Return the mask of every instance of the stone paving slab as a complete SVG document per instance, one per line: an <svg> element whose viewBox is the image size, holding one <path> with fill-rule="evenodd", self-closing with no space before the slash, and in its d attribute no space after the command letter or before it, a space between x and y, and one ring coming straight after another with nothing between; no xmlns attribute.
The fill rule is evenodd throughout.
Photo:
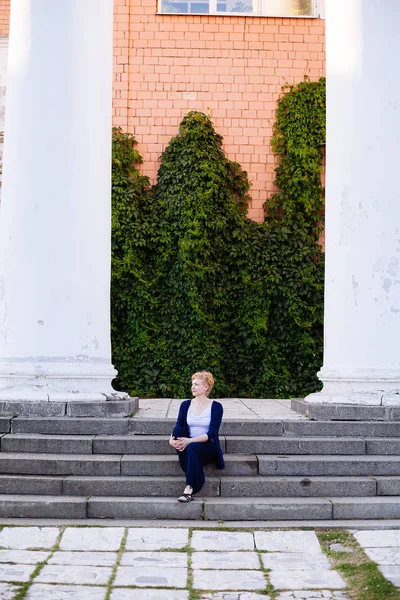
<svg viewBox="0 0 400 600"><path fill-rule="evenodd" d="M364 550L369 558L380 565L400 565L400 548L365 548Z"/></svg>
<svg viewBox="0 0 400 600"><path fill-rule="evenodd" d="M258 556L255 552L248 551L246 552L193 552L192 557L192 569L214 569L245 570L249 569L252 570L261 568Z"/></svg>
<svg viewBox="0 0 400 600"><path fill-rule="evenodd" d="M46 600L50 598L53 600L104 600L106 595L106 588L77 586L59 585L33 584L29 590L25 600Z"/></svg>
<svg viewBox="0 0 400 600"><path fill-rule="evenodd" d="M25 582L29 580L30 576L35 569L35 565L12 565L2 564L0 567L0 581L5 582Z"/></svg>
<svg viewBox="0 0 400 600"><path fill-rule="evenodd" d="M301 591L281 592L276 598L276 600L321 600L319 599L328 600L348 600L348 596L344 592L340 591L323 590L319 591L311 590L299 590Z"/></svg>
<svg viewBox="0 0 400 600"><path fill-rule="evenodd" d="M193 588L203 590L257 590L264 589L267 583L266 579L262 571L250 570L246 571L232 570L193 570Z"/></svg>
<svg viewBox="0 0 400 600"><path fill-rule="evenodd" d="M251 592L218 592L214 593L206 593L200 595L200 600L270 600L270 596L266 595L262 595L257 593Z"/></svg>
<svg viewBox="0 0 400 600"><path fill-rule="evenodd" d="M281 570L317 569L330 569L331 565L327 556L321 552L321 555L298 552L292 552L288 553L284 552L275 553L269 552L261 554L262 561L265 568Z"/></svg>
<svg viewBox="0 0 400 600"><path fill-rule="evenodd" d="M15 586L5 583L0 583L0 600L12 600L14 597L16 593L19 588Z"/></svg>
<svg viewBox="0 0 400 600"><path fill-rule="evenodd" d="M257 549L273 552L298 552L312 554L323 554L316 534L312 531L256 531L254 535Z"/></svg>
<svg viewBox="0 0 400 600"><path fill-rule="evenodd" d="M119 550L124 533L124 528L120 527L115 528L111 527L104 528L82 527L77 530L76 528L67 528L62 537L60 545L60 550L73 550L114 551Z"/></svg>
<svg viewBox="0 0 400 600"><path fill-rule="evenodd" d="M154 528L130 528L128 534L126 544L126 550L144 550L179 549L183 548L188 544L189 536L189 529L162 528L158 529Z"/></svg>
<svg viewBox="0 0 400 600"><path fill-rule="evenodd" d="M187 568L188 558L186 552L164 552L125 552L122 556L121 562L120 564L124 566L133 566L139 568L156 567L163 568Z"/></svg>
<svg viewBox="0 0 400 600"><path fill-rule="evenodd" d="M178 568L162 570L158 567L149 567L145 566L139 567L120 566L117 571L116 577L114 583L115 587L124 586L153 587L161 587L186 588L187 582L187 568Z"/></svg>
<svg viewBox="0 0 400 600"><path fill-rule="evenodd" d="M45 565L35 580L35 582L42 583L55 583L76 584L107 585L112 572L112 567L86 566L79 566L79 569L72 565Z"/></svg>
<svg viewBox="0 0 400 600"><path fill-rule="evenodd" d="M308 589L319 589L324 588L337 589L346 588L346 583L337 572L331 570L321 569L317 571L312 569L304 570L285 570L272 570L269 574L270 580L272 584L276 589L285 590Z"/></svg>
<svg viewBox="0 0 400 600"><path fill-rule="evenodd" d="M252 533L244 532L206 531L194 531L192 536L191 545L194 550L217 551L231 551L254 550L254 538Z"/></svg>
<svg viewBox="0 0 400 600"><path fill-rule="evenodd" d="M238 418L242 420L253 419L288 419L296 421L306 420L306 417L292 410L290 404L281 400L273 399L252 399L226 398L217 400L224 406L224 420ZM182 400L161 398L163 399L140 399L139 409L136 413L134 419L139 419L176 418Z"/></svg>
<svg viewBox="0 0 400 600"><path fill-rule="evenodd" d="M378 567L381 572L386 579L393 583L396 587L400 587L400 566L398 565L379 565Z"/></svg>
<svg viewBox="0 0 400 600"><path fill-rule="evenodd" d="M59 551L52 556L48 562L51 565L63 565L86 566L108 566L112 567L116 564L117 558L117 552L79 552Z"/></svg>
<svg viewBox="0 0 400 600"><path fill-rule="evenodd" d="M25 550L31 548L44 548L49 549L53 547L59 534L59 529L56 527L5 527L0 533L0 547L10 549L21 549Z"/></svg>
<svg viewBox="0 0 400 600"><path fill-rule="evenodd" d="M373 530L368 530L364 531L352 531L354 536L361 546L366 547L400 547L400 530L383 530L379 531Z"/></svg>
<svg viewBox="0 0 400 600"><path fill-rule="evenodd" d="M37 563L45 560L49 555L49 551L37 551L15 550L0 550L0 563L30 564L37 564ZM0 599L1 600L1 594Z"/></svg>
<svg viewBox="0 0 400 600"><path fill-rule="evenodd" d="M189 591L184 590L142 589L134 588L136 589L114 589L109 600L189 600ZM268 600L264 595L263 600Z"/></svg>

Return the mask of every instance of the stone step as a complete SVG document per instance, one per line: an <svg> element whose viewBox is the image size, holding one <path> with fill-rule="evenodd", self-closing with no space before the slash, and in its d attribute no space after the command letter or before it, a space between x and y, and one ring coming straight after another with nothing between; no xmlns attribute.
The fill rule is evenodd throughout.
<svg viewBox="0 0 400 600"><path fill-rule="evenodd" d="M218 478L215 473L207 478L200 495L207 497L221 496L226 497L279 497L372 496L379 494L386 495L385 490L389 491L389 495L399 495L400 477L375 478L369 477L274 477L256 475L252 477L235 477L229 476ZM142 476L58 476L4 475L0 476L0 494L85 496L121 496L140 497L144 496L175 497L181 493L184 482L183 475L154 477Z"/></svg>
<svg viewBox="0 0 400 600"><path fill-rule="evenodd" d="M9 432L14 433L32 433L66 435L85 435L112 434L123 435L129 433L129 418L109 418L105 419L99 418L45 417L47 418L22 417L16 417L11 420Z"/></svg>
<svg viewBox="0 0 400 600"><path fill-rule="evenodd" d="M107 476L118 475L152 476L181 475L182 473L176 455L163 455L159 456L143 455L75 455L36 453L0 453L0 474L54 475L81 475L90 476L103 475ZM226 475L255 475L258 471L258 461L255 455L248 456L244 455L227 455L225 459L225 470L217 471L214 465L206 465L206 473L214 472Z"/></svg>
<svg viewBox="0 0 400 600"><path fill-rule="evenodd" d="M228 521L258 521L285 520L301 522L305 520L358 519L396 519L400 517L400 497L370 497L364 498L356 497L340 498L336 497L320 498L284 498L280 497L262 498L196 498L192 503L180 504L175 498L133 497L77 497L69 498L57 496L20 495L0 495L0 518L26 518L83 519L97 518L155 520L159 519Z"/></svg>
<svg viewBox="0 0 400 600"><path fill-rule="evenodd" d="M382 421L334 421L286 420L254 420L226 419L221 426L221 435L232 436L249 436L338 437L346 437L357 438L361 437L376 438L383 437L400 438L400 428L396 422ZM125 435L129 433L144 435L162 435L169 436L176 419L115 418L102 419L97 418L49 417L44 418L32 417L16 417L0 419L0 432L78 435Z"/></svg>
<svg viewBox="0 0 400 600"><path fill-rule="evenodd" d="M77 436L71 435L50 435L31 433L26 433L22 434L7 434L2 436L1 441L1 453L23 453L76 454L82 455L85 454L92 454L93 448L92 443L94 436L87 436L81 435Z"/></svg>
<svg viewBox="0 0 400 600"><path fill-rule="evenodd" d="M383 498L375 497L359 498L284 498L278 497L272 498L196 498L193 502L183 505L170 498L130 498L90 497L87 512L89 518L142 519L162 519L228 521L258 521L287 520L291 521L345 519L392 519L400 517L400 497Z"/></svg>
<svg viewBox="0 0 400 600"><path fill-rule="evenodd" d="M23 518L76 519L86 519L87 515L87 502L86 498L51 496L40 496L34 495L30 496L10 495L0 495L0 518Z"/></svg>
<svg viewBox="0 0 400 600"><path fill-rule="evenodd" d="M98 475L119 475L121 468L121 456L111 455L60 455L39 453L35 454L19 453L0 453L0 474L55 475L83 475L87 476Z"/></svg>
<svg viewBox="0 0 400 600"><path fill-rule="evenodd" d="M66 435L27 433L6 434L1 437L1 453L39 453L62 454L103 454L162 455L166 454L175 455L175 450L168 445L168 436L158 435L137 435L133 434L123 435ZM400 455L400 438L383 438L367 439L346 437L342 438L332 437L304 437L250 436L220 436L221 446L224 453L233 454L283 454L316 455L320 454L343 455L369 454L384 455Z"/></svg>
<svg viewBox="0 0 400 600"><path fill-rule="evenodd" d="M385 475L400 475L400 456L338 456L324 455L309 457L311 456L286 456L282 455L270 456L264 456L258 455L259 467L259 473L262 475L284 475L288 476L293 475L297 476L301 475L309 477L317 475L333 476L344 475L366 476Z"/></svg>
<svg viewBox="0 0 400 600"><path fill-rule="evenodd" d="M152 476L183 475L181 470L176 456L153 456L123 455L121 462L121 473L125 475L144 476ZM214 465L207 465L204 472L224 476L228 475L241 476L247 476L256 475L258 471L258 461L256 455L225 455L225 467L222 471L215 468Z"/></svg>

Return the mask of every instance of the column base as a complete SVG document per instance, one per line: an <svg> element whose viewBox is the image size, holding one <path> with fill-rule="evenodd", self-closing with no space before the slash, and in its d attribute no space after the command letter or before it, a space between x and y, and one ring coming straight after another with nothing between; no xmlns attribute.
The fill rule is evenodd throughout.
<svg viewBox="0 0 400 600"><path fill-rule="evenodd" d="M72 401L95 402L103 402L107 400L118 400L125 399L129 396L122 392L116 392L112 387L111 382L118 374L108 359L67 359L62 358L46 359L39 358L34 361L27 359L0 359L0 401L15 402L68 402Z"/></svg>
<svg viewBox="0 0 400 600"><path fill-rule="evenodd" d="M307 403L345 405L370 406L400 406L400 369L355 369L351 370L335 369L323 367L318 373L318 377L323 383L322 391L308 395L305 399Z"/></svg>

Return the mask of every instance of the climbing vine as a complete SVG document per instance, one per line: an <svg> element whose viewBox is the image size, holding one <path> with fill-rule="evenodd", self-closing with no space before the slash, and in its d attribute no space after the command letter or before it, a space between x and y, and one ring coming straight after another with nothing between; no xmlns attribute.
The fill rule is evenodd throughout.
<svg viewBox="0 0 400 600"><path fill-rule="evenodd" d="M249 195L249 180L239 165L227 159L222 148L222 138L214 130L210 119L202 113L189 113L162 155L157 184L151 189L136 167L142 160L135 149L133 137L118 131L114 132L113 162L113 242L112 313L113 361L119 373L115 386L141 396L187 397L191 372L201 369L211 369L216 378L215 396L270 397L301 396L318 388L316 373L322 362L323 256L318 240L322 228L323 196L321 177L323 146L325 137L324 82L304 82L285 91L278 104L273 147L279 158L275 183L280 189L267 201L265 223L258 224L246 218Z"/></svg>

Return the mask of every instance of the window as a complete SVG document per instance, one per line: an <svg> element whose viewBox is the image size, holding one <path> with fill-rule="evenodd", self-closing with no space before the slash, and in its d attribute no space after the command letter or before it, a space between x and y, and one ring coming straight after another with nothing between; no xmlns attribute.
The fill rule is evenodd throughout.
<svg viewBox="0 0 400 600"><path fill-rule="evenodd" d="M166 14L225 14L284 17L314 17L318 16L318 0L159 0L159 12Z"/></svg>

